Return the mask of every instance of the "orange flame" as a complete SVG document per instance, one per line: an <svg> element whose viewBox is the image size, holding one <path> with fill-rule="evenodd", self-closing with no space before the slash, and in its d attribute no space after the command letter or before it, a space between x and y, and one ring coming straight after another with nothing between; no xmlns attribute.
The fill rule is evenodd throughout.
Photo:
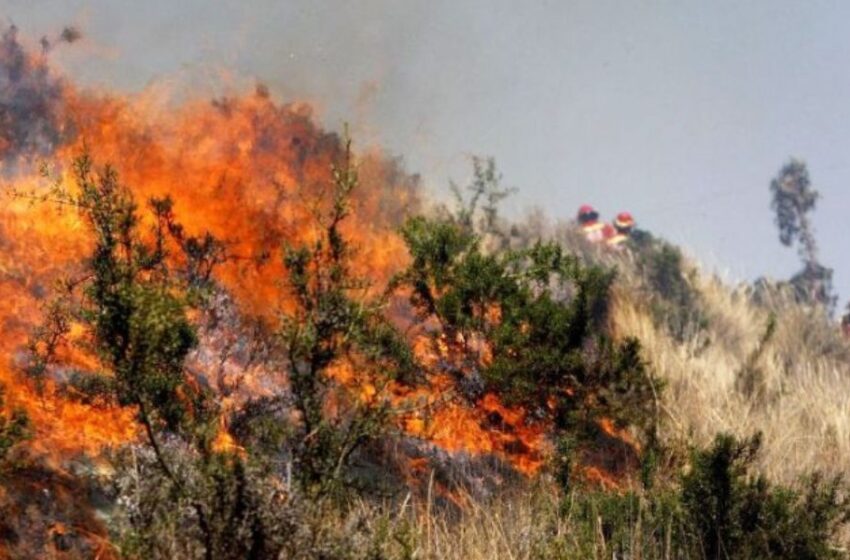
<svg viewBox="0 0 850 560"><path fill-rule="evenodd" d="M76 138L57 148L50 161L63 181L69 182L67 164L86 148L96 162L112 162L141 205L150 197L172 196L175 214L190 235L209 233L225 242L234 259L219 267L216 277L235 299L243 313L271 320L276 310L287 307L280 254L280 242L303 243L317 239L319 225L315 217L332 181L332 166L342 155L340 138L317 127L309 104L277 104L264 92L216 101L193 100L175 109L153 95L133 97L82 92L69 85L62 89L63 112L74 123ZM10 404L26 407L38 431L32 447L46 453L96 452L100 447L132 441L138 434L131 409L96 408L64 398L49 379L41 395L20 374L20 363L29 332L41 321L40 307L57 279L78 274L90 243L83 223L73 210L7 197L0 205L0 296L0 381L9 387ZM397 425L411 436L423 438L449 451L496 455L527 475L538 472L547 456L546 423L529 421L523 408L504 405L495 394L484 394L473 406L458 394L456 380L442 371L439 363L452 360L458 341L436 340L413 337L414 351L426 370L427 386L413 388L393 383L382 387L341 365L335 373L342 384L359 385L359 397L365 401L386 398L398 409ZM355 272L372 280L376 291L409 260L403 241L395 230L405 213L418 207L417 181L380 153L366 153L358 159L361 187L356 191L352 218L343 227L358 251ZM33 170L15 175L8 182L18 191L45 194L46 181ZM92 357L66 348L60 355L63 367L93 372L99 366ZM239 447L222 424L213 444L216 450L233 450ZM490 358L486 342L470 339L462 345L476 351L483 366ZM486 320L496 323L502 318L500 308L486 309ZM70 338L85 336L74 326Z"/></svg>
<svg viewBox="0 0 850 560"><path fill-rule="evenodd" d="M281 241L297 243L313 240L319 226L313 214L331 180L331 165L340 158L341 144L337 136L323 131L314 124L310 107L305 104L278 105L265 95L252 95L216 102L194 101L168 112L152 97L135 98L79 92L71 86L62 88L64 113L75 123L76 139L57 148L49 162L63 182L70 183L67 163L87 149L96 162L112 162L141 205L150 197L170 195L175 201L174 211L190 235L208 232L228 243L228 252L238 258L220 268L217 279L233 294L245 313L269 317L284 303L280 285L282 271L279 255ZM41 322L41 308L59 278L77 276L90 246L84 225L74 210L5 196L0 207L0 319L4 335L0 341L0 381L8 387L8 404L26 408L37 430L32 448L60 456L130 441L137 435L132 409L96 408L64 398L50 378L40 394L20 374L25 345L33 328ZM347 232L359 247L358 266L378 283L388 278L405 257L402 240L392 232L405 210L416 205L415 181L377 153L362 155L359 164L362 185ZM46 194L48 183L34 169L8 177L5 188L38 196ZM64 370L98 371L97 360L69 343L57 355ZM215 441L223 448L233 443L224 430ZM84 334L75 326L69 338L78 338Z"/></svg>

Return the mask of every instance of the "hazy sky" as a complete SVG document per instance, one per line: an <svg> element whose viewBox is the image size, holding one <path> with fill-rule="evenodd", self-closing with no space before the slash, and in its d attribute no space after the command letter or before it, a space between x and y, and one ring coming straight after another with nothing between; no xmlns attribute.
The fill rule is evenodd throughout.
<svg viewBox="0 0 850 560"><path fill-rule="evenodd" d="M0 15L33 38L57 32L64 24L75 23L88 35L84 43L57 51L55 61L84 84L138 91L153 85L192 86L193 92L211 95L242 90L257 80L267 83L280 100L312 100L324 125L337 130L344 119L353 123L356 140L405 156L410 171L420 172L431 189L443 193L449 176L462 183L469 174L469 154L494 155L507 183L522 191L510 202L517 212L536 204L555 217L569 217L582 202L595 203L606 216L628 208L643 226L683 245L709 267L733 278L788 277L798 269L797 255L779 244L769 207L768 183L791 154L805 158L822 200L815 217L824 263L834 267L843 302L850 296L850 47L850 2L558 1L519 2L441 1L288 2L264 0L0 0Z"/></svg>

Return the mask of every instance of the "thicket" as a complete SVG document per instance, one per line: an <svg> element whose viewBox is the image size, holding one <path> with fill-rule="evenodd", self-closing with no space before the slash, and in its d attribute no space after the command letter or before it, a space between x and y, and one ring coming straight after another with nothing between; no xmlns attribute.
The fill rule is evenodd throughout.
<svg viewBox="0 0 850 560"><path fill-rule="evenodd" d="M563 518L569 519L569 529L559 536L546 536L546 530L536 539L534 556L543 559L561 559L585 557L613 557L729 559L790 558L801 559L841 558L845 553L832 545L835 535L850 519L850 505L841 479L826 480L818 476L807 477L797 489L772 484L753 469L760 447L759 435L741 441L726 435L718 435L710 447L692 450L687 469L682 469L673 481L662 487L619 493L577 490L563 499L557 514L539 518L552 531Z"/></svg>
<svg viewBox="0 0 850 560"><path fill-rule="evenodd" d="M587 441L597 433L601 418L609 418L621 426L633 425L651 432L655 422L654 396L657 384L640 356L640 344L635 340L616 341L606 334L608 296L612 275L597 267L585 267L555 244L540 243L528 250L489 254L483 252L475 235L452 222L413 218L402 230L413 258L410 267L396 279L397 285L411 288L411 302L423 322L436 319L441 328L432 335L457 346L470 367L459 367L454 371L471 402L491 391L510 403L524 406L538 420L553 419L557 435Z"/></svg>
<svg viewBox="0 0 850 560"><path fill-rule="evenodd" d="M109 166L97 172L86 154L74 162L75 183L70 189L57 182L44 199L77 209L93 237L93 249L80 278L67 280L45 312L46 320L33 334L28 372L40 384L58 361L63 346L73 345L97 358L102 367L96 371L72 371L68 376L67 395L92 403L134 407L147 444L129 446L115 454L117 508L112 527L123 555L133 558L255 558L345 556L345 535L333 536L322 520L331 507L345 510L340 491L351 485L349 461L354 451L385 431L389 405L381 390L390 380L412 375L413 363L408 347L382 314L383 299L365 297L367 282L350 273L351 247L339 229L349 212L349 198L358 181L347 146L339 167L334 169L332 198L316 219L317 239L311 245L281 247L285 276L282 282L295 304L281 313L279 329L266 335L288 366L289 385L273 397L251 401L231 419L245 440L225 448L216 445L224 412L213 389L187 371L187 358L198 342L197 324L189 315L207 312L217 288L211 278L215 267L228 259L224 243L208 235L190 237L175 219L170 199L150 200L144 217L131 193ZM346 362L361 376L346 384L333 370ZM359 386L350 383L371 383L376 397L364 402ZM69 336L76 324L85 331L85 336ZM145 217L153 224L148 232L142 225Z"/></svg>
<svg viewBox="0 0 850 560"><path fill-rule="evenodd" d="M683 341L703 331L708 325L706 314L699 292L693 285L695 271L688 268L681 250L677 247L644 231L637 231L633 236L631 247L634 253L636 266L641 280L651 314L656 323L663 326L677 341Z"/></svg>
<svg viewBox="0 0 850 560"><path fill-rule="evenodd" d="M492 163L476 162L470 202L461 199L460 210L410 218L401 231L412 260L381 295L351 271L356 253L343 228L351 212L351 195L360 180L347 143L332 174L332 195L317 206L314 240L307 245L282 244L283 286L292 300L265 339L284 365L289 383L273 395L251 400L228 418L236 446L216 446L224 411L214 390L187 371L186 360L199 341L196 317L214 304L215 268L229 259L224 243L206 234L195 238L181 228L168 198L149 201L145 215L112 168L96 172L89 156L76 160L74 189L56 184L48 198L79 210L91 234L94 246L80 278L66 280L32 341L29 373L39 381L50 375L63 345L75 344L98 358L99 371L72 371L68 391L93 403L109 402L135 408L145 443L128 445L114 455L116 508L111 517L113 535L122 555L135 558L413 558L423 545L414 525L356 505L377 500L354 463L359 456L384 469L374 451L393 434L391 418L394 411L385 391L391 382L413 385L424 381L408 340L387 318L386 305L406 299L415 316L415 326L432 337L436 354L450 350L442 365L472 407L488 392L528 410L528 422L547 422L557 449L549 470L559 484L560 506L535 534L533 557L566 558L603 554L713 558L828 558L836 555L829 542L850 517L842 481L811 477L800 490L774 486L752 471L759 439L741 442L721 435L710 448L677 458L657 441L658 401L663 385L642 357L639 340L614 338L609 315L614 271L581 261L557 243L539 241L519 250L490 242L502 226L495 207L506 194ZM572 479L581 450L597 445L603 420L639 433L643 447L643 485L626 494L595 492ZM672 313L698 305L683 272L680 253L664 245L643 254L646 279ZM24 434L25 421L14 415L0 424L0 451ZM87 333L82 339L69 336L77 324ZM671 329L685 328L681 319L671 319ZM557 529L568 522L569 536Z"/></svg>

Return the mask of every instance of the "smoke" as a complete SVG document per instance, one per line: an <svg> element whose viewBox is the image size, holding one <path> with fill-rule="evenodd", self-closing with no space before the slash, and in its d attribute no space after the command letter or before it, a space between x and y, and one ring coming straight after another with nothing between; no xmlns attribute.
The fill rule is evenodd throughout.
<svg viewBox="0 0 850 560"><path fill-rule="evenodd" d="M64 43L72 44L82 38L82 32L77 28L73 26L66 26L60 33L55 40L51 41L45 35L41 38L40 43L42 47L42 52L46 53L59 44Z"/></svg>
<svg viewBox="0 0 850 560"><path fill-rule="evenodd" d="M7 173L15 168L22 161L49 154L59 145L73 136L73 127L65 114L64 95L66 87L63 81L50 72L45 55L58 42L71 43L82 37L76 28L66 27L54 43L42 38L43 53L40 57L28 53L19 41L17 28L13 25L3 32L0 41L0 169Z"/></svg>

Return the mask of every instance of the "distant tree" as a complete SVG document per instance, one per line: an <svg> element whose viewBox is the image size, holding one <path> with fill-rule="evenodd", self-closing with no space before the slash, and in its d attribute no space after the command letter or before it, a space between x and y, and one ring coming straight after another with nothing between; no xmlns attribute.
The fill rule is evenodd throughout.
<svg viewBox="0 0 850 560"><path fill-rule="evenodd" d="M820 194L812 188L807 167L803 160L791 159L780 171L777 177L771 181L772 207L776 213L775 220L778 228L781 243L789 247L796 243L804 268L791 279L791 283L800 299L809 303L823 305L828 311L833 312L836 301L832 285L833 270L822 265L818 259L818 250L813 228L810 219L810 214L815 207Z"/></svg>

